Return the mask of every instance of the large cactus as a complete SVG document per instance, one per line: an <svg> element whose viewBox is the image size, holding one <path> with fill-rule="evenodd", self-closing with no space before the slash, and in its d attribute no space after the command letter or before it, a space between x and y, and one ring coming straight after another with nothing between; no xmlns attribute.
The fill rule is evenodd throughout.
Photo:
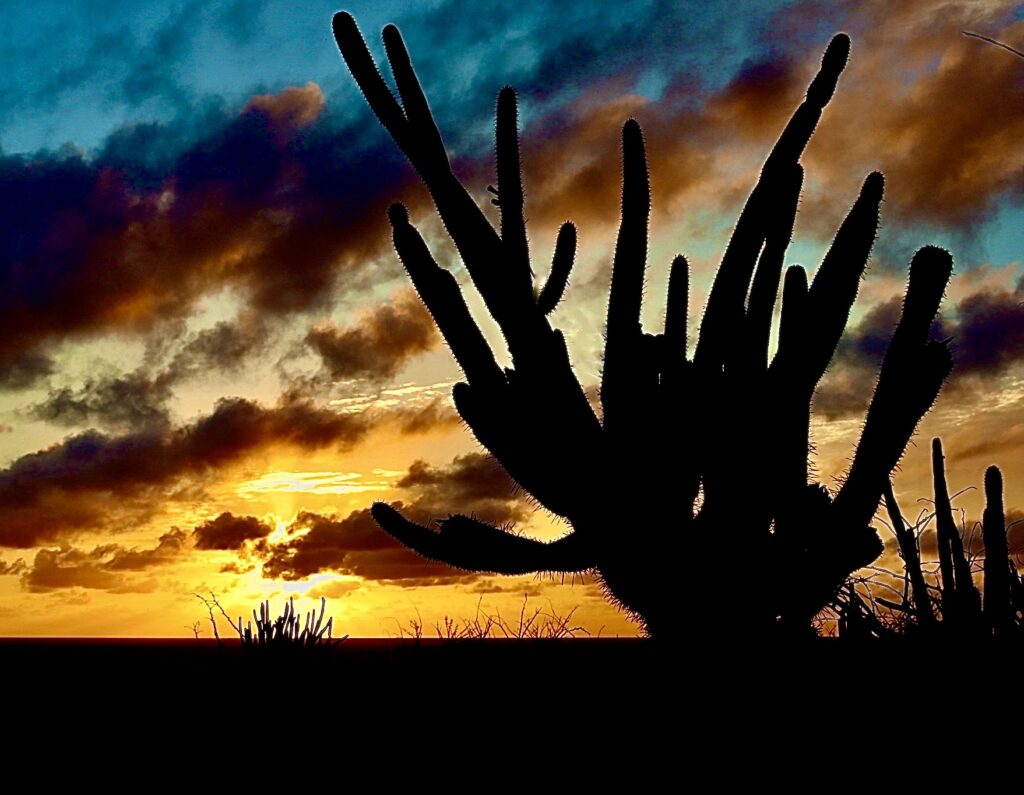
<svg viewBox="0 0 1024 795"><path fill-rule="evenodd" d="M453 276L436 263L402 205L389 210L396 250L466 376L452 391L456 407L476 436L525 490L571 525L572 532L551 544L530 540L458 515L439 521L439 531L410 522L384 503L375 504L372 515L393 537L427 557L469 570L514 574L548 570L597 572L609 597L635 616L654 637L688 630L715 634L803 632L851 571L872 561L883 548L870 524L890 473L952 366L946 345L928 340L928 331L951 272L951 257L937 248L924 248L913 257L903 314L888 349L851 468L837 494L807 480L810 401L843 333L876 233L884 178L871 173L811 283L802 267L783 268L804 174L798 161L849 57L849 39L840 33L827 47L821 69L769 155L732 235L710 293L693 357L687 355L688 264L681 255L671 265L664 333L646 334L639 324L647 251L650 190L642 129L633 119L623 125L622 209L612 271L599 420L572 370L563 335L547 317L560 299L575 255L576 229L568 223L559 231L548 283L535 291L525 224L515 92L505 87L497 99L497 187L500 227L495 230L455 174L397 27L385 26L382 36L400 98L386 86L352 17L343 11L334 17L334 33L343 57L374 113L419 172L472 279L507 343L513 367L502 370L472 317ZM769 334L780 281L784 282L779 346L769 362Z"/></svg>

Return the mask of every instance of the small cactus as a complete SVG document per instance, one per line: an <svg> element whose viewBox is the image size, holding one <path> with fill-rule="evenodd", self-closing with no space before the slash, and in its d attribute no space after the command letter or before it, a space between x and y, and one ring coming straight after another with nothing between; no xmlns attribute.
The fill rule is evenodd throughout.
<svg viewBox="0 0 1024 795"><path fill-rule="evenodd" d="M889 485L886 498L892 525L897 538L914 601L914 628L927 634L941 633L975 637L990 635L1003 637L1024 632L1024 585L1009 552L1003 500L1002 474L995 465L985 471L984 485L986 504L983 512L982 539L984 544L983 597L975 582L975 572L965 552L963 540L954 520L946 478L942 442L936 437L932 444L934 508L938 554L937 590L940 622L933 611L915 533L904 520ZM906 610L881 598L880 602L891 609Z"/></svg>

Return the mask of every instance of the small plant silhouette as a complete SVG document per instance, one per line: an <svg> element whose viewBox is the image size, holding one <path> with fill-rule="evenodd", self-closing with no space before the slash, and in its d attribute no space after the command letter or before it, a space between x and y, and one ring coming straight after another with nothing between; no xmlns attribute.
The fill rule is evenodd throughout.
<svg viewBox="0 0 1024 795"><path fill-rule="evenodd" d="M611 280L598 419L573 371L563 334L548 320L566 288L576 249L576 228L568 222L558 232L549 278L535 290L525 223L516 93L504 87L496 104L496 203L501 225L495 230L451 169L448 155L397 27L386 25L382 37L400 99L385 84L351 15L340 11L332 22L338 47L368 104L420 175L474 283L509 347L513 367L501 369L471 315L453 275L438 265L401 204L388 210L397 253L466 376L452 391L456 408L476 436L523 488L573 527L571 533L549 544L521 537L458 514L439 522L439 531L411 522L383 502L373 506L373 516L389 534L426 557L468 570L513 574L541 571L596 571L609 597L635 616L652 636L808 633L812 617L833 600L849 574L879 556L883 546L870 524L889 476L952 367L948 346L927 337L953 266L948 252L926 246L913 257L902 316L890 342L851 467L836 494L808 479L810 401L843 333L877 230L883 175L870 174L812 281L802 267L783 268L804 175L799 159L845 67L851 42L841 33L830 42L816 77L769 155L732 235L715 278L692 357L687 338L689 263L680 255L671 264L664 332L647 334L639 324L647 256L650 189L643 135L635 119L622 127L622 209ZM769 337L780 281L783 303L778 350L769 359Z"/></svg>
<svg viewBox="0 0 1024 795"><path fill-rule="evenodd" d="M296 612L293 597L286 602L282 613L276 618L272 618L269 599L260 603L258 612L253 608L252 620L244 623L241 615L234 621L223 607L215 594L211 593L209 597L194 594L207 608L214 635L219 644L221 640L214 610L219 612L238 636L244 651L250 652L259 651L269 651L327 649L345 640L347 636L333 639L333 616L324 622L326 615L326 599L322 596L319 614L315 608L305 614L304 622Z"/></svg>

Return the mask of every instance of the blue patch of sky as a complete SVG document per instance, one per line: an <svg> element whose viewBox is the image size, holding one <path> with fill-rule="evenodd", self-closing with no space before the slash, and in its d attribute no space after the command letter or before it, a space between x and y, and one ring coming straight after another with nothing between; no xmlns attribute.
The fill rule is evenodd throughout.
<svg viewBox="0 0 1024 795"><path fill-rule="evenodd" d="M313 81L321 86L340 119L366 112L334 46L328 21L339 4L334 0L296 4L287 0L132 2L123 0L16 0L5 4L5 25L0 37L10 67L0 74L0 145L7 154L57 148L66 143L94 152L117 127L143 122L168 122L216 101L238 108L249 95ZM765 22L785 4L763 0L745 3L739 15L734 4L632 0L615 4L526 0L468 3L459 1L395 2L352 0L342 5L356 17L376 57L382 57L378 31L389 20L400 24L434 107L453 144L482 145L489 136L493 100L499 87L509 82L524 90L524 119L569 100L595 82L626 70L634 74L636 91L655 100L676 71L694 71L708 90L727 82L744 60L766 52L760 40Z"/></svg>

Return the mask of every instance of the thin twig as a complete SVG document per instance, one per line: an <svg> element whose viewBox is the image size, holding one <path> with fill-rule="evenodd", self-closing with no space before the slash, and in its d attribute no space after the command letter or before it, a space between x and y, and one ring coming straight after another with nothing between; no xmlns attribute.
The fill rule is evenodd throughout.
<svg viewBox="0 0 1024 795"><path fill-rule="evenodd" d="M987 36L973 32L966 31L962 31L962 35L969 37L978 39L989 43L1004 49L1024 59L1024 52L1016 49L1004 43L998 41Z"/></svg>

